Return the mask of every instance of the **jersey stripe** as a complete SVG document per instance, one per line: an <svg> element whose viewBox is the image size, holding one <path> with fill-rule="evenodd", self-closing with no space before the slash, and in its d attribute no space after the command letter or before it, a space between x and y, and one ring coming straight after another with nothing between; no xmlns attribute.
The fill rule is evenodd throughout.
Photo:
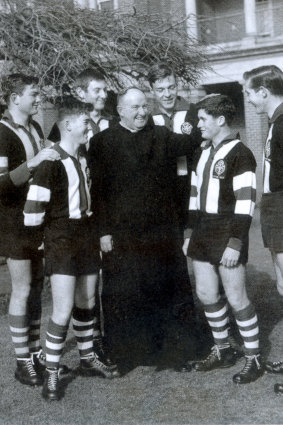
<svg viewBox="0 0 283 425"><path fill-rule="evenodd" d="M19 127L17 129L11 126L7 121L1 120L1 123L5 125L17 135L21 141L24 147L26 154L27 161L32 159L41 149L40 140L41 140L39 135L33 126L31 124L31 133L38 149L37 153L35 151L29 136L28 135L23 129Z"/></svg>
<svg viewBox="0 0 283 425"><path fill-rule="evenodd" d="M265 151L269 150L270 152L270 145L272 137L273 129L274 125L273 123L270 127L268 135L266 140L264 149L263 154L263 193L267 193L271 192L270 187L270 174L271 166L270 161L267 156L267 152ZM270 153L269 151L269 155L270 157Z"/></svg>
<svg viewBox="0 0 283 425"><path fill-rule="evenodd" d="M81 218L80 199L80 189L79 191L80 183L78 173L72 159L69 157L65 159L62 159L62 163L64 166L67 174L68 180L68 188L69 210L69 218L77 219Z"/></svg>

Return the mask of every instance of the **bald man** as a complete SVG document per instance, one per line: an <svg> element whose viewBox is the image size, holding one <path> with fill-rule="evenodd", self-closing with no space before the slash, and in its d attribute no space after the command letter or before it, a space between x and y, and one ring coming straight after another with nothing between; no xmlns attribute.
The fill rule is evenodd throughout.
<svg viewBox="0 0 283 425"><path fill-rule="evenodd" d="M192 156L194 148L189 136L171 133L165 126L155 126L148 122L149 108L145 94L139 88L131 87L118 97L118 111L121 121L115 126L95 135L90 145L89 156L89 165L92 182L92 201L99 206L96 210L99 215L101 249L103 253L104 287L104 297L112 302L109 312L105 311L105 331L107 336L111 327L119 329L128 351L133 345L134 337L139 342L143 340L142 332L146 331L146 340L154 343L153 348L160 346L164 335L163 325L170 308L174 280L178 278L180 260L181 256L177 231L177 220L171 183L173 179L171 163L180 155ZM113 311L117 312L114 319Z"/></svg>

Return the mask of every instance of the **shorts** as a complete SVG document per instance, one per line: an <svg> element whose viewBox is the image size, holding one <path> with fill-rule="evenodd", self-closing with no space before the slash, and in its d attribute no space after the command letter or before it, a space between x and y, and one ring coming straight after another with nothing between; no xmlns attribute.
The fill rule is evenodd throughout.
<svg viewBox="0 0 283 425"><path fill-rule="evenodd" d="M89 275L98 273L100 266L99 243L98 237L96 237L90 219L75 220L57 219L46 225L45 230L44 248L45 254L45 271L47 276L55 274L59 274L71 276Z"/></svg>
<svg viewBox="0 0 283 425"><path fill-rule="evenodd" d="M42 245L43 235L42 231L36 230L32 228L25 227L24 225L14 225L13 229L6 228L0 230L0 255L4 257L13 259L18 260L30 260L34 258L39 258L43 257L43 249L38 249Z"/></svg>
<svg viewBox="0 0 283 425"><path fill-rule="evenodd" d="M260 210L260 216L262 235L264 246L276 252L283 252L283 192L277 192L273 193L262 194Z"/></svg>
<svg viewBox="0 0 283 425"><path fill-rule="evenodd" d="M224 252L231 236L231 218L224 216L220 216L216 214L201 214L194 228L191 236L187 255L195 260L211 263L213 265L219 265ZM243 243L239 259L239 264L246 264L248 259L248 234L243 242Z"/></svg>

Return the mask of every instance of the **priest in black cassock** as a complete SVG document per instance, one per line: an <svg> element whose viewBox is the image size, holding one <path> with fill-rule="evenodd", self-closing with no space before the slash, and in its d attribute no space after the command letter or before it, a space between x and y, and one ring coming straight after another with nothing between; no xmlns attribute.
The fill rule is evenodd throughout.
<svg viewBox="0 0 283 425"><path fill-rule="evenodd" d="M182 255L178 240L178 225L174 203L174 179L172 163L178 156L185 155L191 159L196 147L194 141L189 135L172 133L164 126L156 126L148 121L149 115L149 108L145 94L140 89L132 87L118 97L118 111L121 121L116 125L94 136L90 143L89 154L89 165L92 184L91 190L94 213L98 219L101 248L103 255L103 288L104 324L106 339L112 336L111 340L117 350L119 345L126 357L138 342L148 349L161 348L172 305L174 280L179 278L178 273L183 272L183 267L179 267ZM153 342L154 346L147 346L146 341ZM141 350L140 345L137 352Z"/></svg>

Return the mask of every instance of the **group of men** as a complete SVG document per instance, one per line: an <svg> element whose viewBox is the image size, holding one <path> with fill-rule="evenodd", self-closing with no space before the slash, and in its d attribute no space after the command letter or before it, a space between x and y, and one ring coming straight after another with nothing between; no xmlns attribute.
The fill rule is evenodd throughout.
<svg viewBox="0 0 283 425"><path fill-rule="evenodd" d="M77 78L74 85L75 96L64 96L58 103L58 119L50 137L55 143L45 141L41 128L32 118L37 112L40 99L37 79L19 74L9 75L2 84L7 108L0 122L0 255L6 256L12 283L12 291L9 309L10 327L17 360L15 379L26 385L43 385L42 396L50 401L62 398L59 375L69 370L60 363L71 316L80 358L79 372L87 376L101 375L106 378L119 377L119 368L111 356L117 343L113 335L117 326L126 339L125 348L132 342L131 335L149 335L152 348L161 348L166 332L166 324L176 306L185 305L190 318L195 317L193 298L187 270L186 255L192 258L197 292L215 343L210 354L203 360L185 364L185 370L207 371L235 365L237 356L229 338L229 302L244 344L246 362L244 368L232 378L236 384L245 384L258 379L265 371L283 373L283 362L268 362L264 366L259 349L259 332L257 316L246 291L245 268L248 257L248 234L255 203L255 160L252 153L230 129L235 109L229 97L215 94L206 97L196 105L189 105L179 97L177 80L172 68L161 62L150 69L148 78L156 103L152 112L145 94L139 87L129 87L117 97L118 120L103 115L107 93L105 77L96 70L85 70ZM281 203L281 117L283 109L283 73L273 65L256 69L244 75L246 95L258 112L267 112L272 122L265 147L264 190L262 205L262 225L264 244L271 250L276 272L279 294L283 293L283 268L281 234L283 227L280 211ZM43 255L45 260L45 274L50 277L53 307L47 330L45 355L40 342L41 295L43 279ZM102 297L98 294L100 269L103 276ZM101 322L102 310L106 345L102 337ZM283 393L283 384L277 384L274 391ZM220 277L226 297L219 289ZM191 319L190 328L196 325Z"/></svg>

